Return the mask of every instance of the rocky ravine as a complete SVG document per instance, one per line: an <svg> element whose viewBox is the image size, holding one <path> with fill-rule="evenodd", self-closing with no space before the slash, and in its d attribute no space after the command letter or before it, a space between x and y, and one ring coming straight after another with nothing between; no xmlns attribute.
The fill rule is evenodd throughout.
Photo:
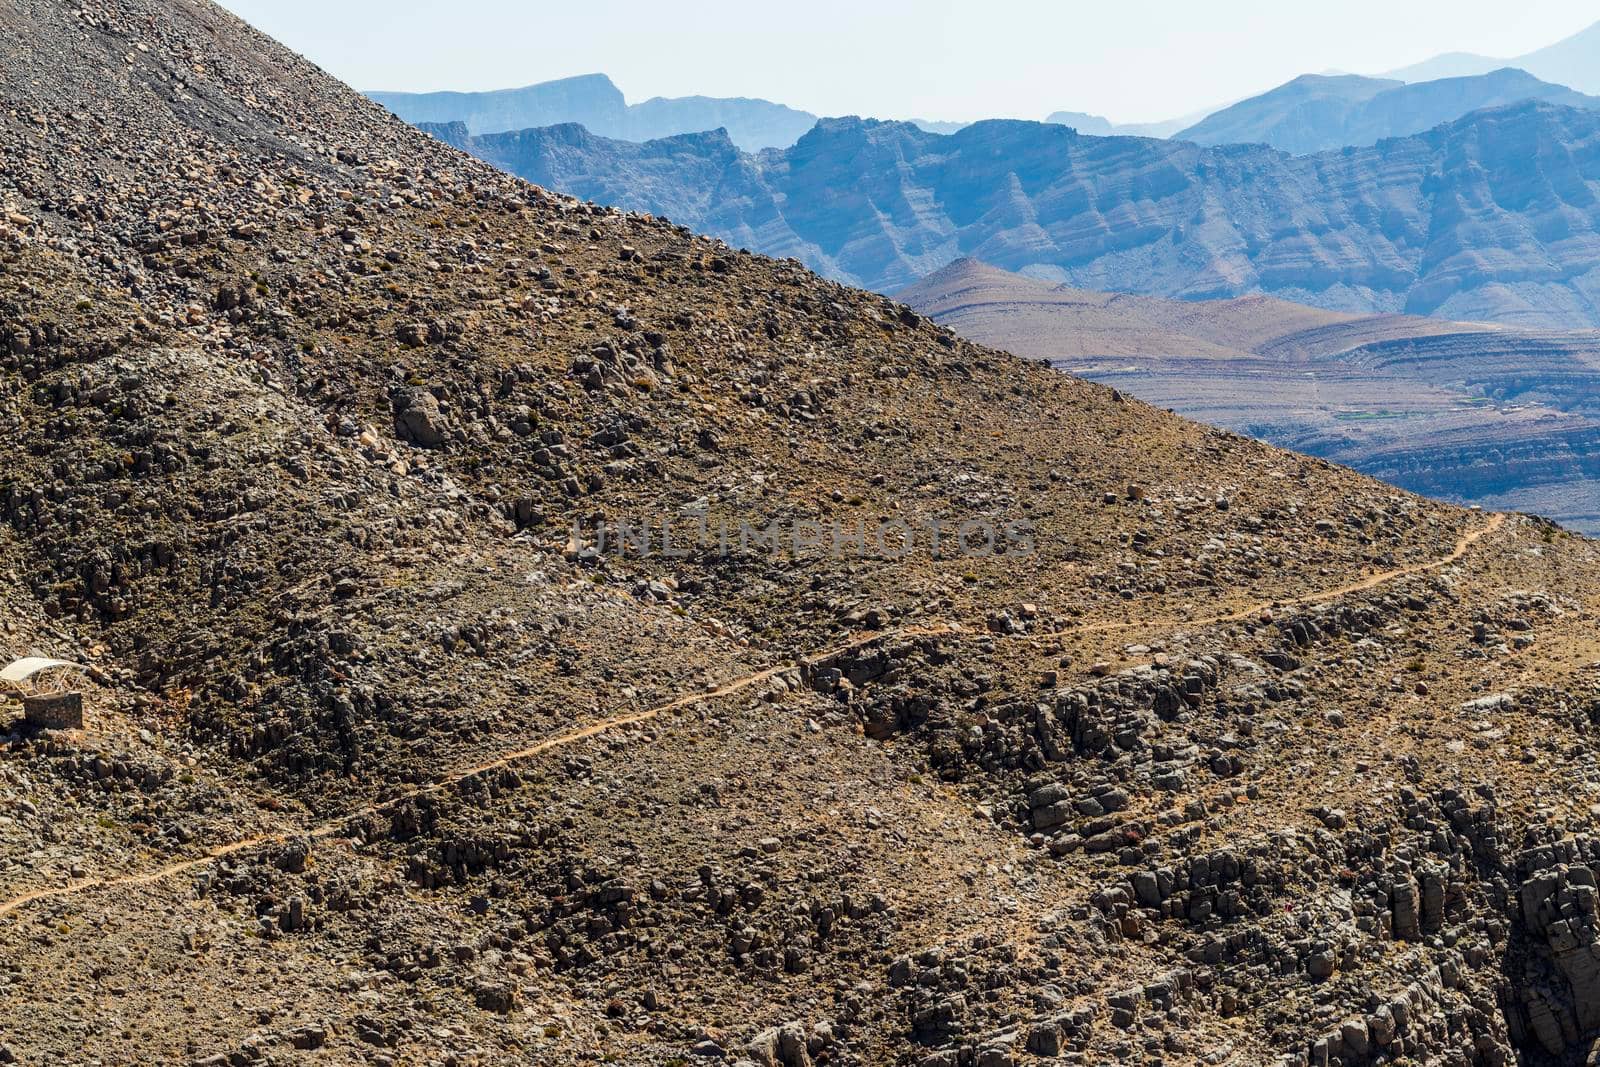
<svg viewBox="0 0 1600 1067"><path fill-rule="evenodd" d="M1600 213L1600 112L1530 102L1473 113L1447 126L1372 146L1295 158L1261 145L1206 148L1180 141L1082 136L1063 126L1011 121L982 122L945 137L902 123L828 118L785 151L744 156L720 133L689 135L641 145L601 138L568 126L470 138L444 128L433 131L500 167L546 186L635 210L660 213L765 254L794 257L834 279L887 292L904 287L962 257L1084 289L1206 300L1258 293L1333 310L1416 314L1546 328L1589 328L1600 324L1596 301Z"/></svg>
<svg viewBox="0 0 1600 1067"><path fill-rule="evenodd" d="M92 664L84 731L31 733L8 705L0 757L0 1061L26 1063L642 1063L1006 1065L1039 1062L1582 1062L1598 1032L1593 943L1597 548L1533 518L1469 513L1164 413L1111 391L960 340L906 308L650 219L571 201L507 178L416 133L208 3L0 1L7 51L0 123L0 423L10 444L0 482L0 643ZM764 522L781 544L685 541L646 556L597 551L593 533L666 516L685 523ZM849 534L901 520L917 538L910 552L869 551ZM949 523L1014 530L986 552L953 550Z"/></svg>

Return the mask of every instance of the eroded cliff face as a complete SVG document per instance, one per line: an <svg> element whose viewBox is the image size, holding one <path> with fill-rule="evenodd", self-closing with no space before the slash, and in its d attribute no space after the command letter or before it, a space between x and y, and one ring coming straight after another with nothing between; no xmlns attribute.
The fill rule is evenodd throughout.
<svg viewBox="0 0 1600 1067"><path fill-rule="evenodd" d="M1199 299L1260 292L1331 309L1412 313L1548 327L1589 327L1600 321L1595 298L1600 289L1600 114L1531 102L1472 114L1448 126L1370 147L1292 158L1262 146L1205 147L1137 138L1080 136L1067 127L1012 121L983 122L944 137L907 124L854 119L824 120L790 149L745 158L701 137L644 146L532 134L480 137L466 147L503 168L581 196L661 214L766 254L794 257L837 279L887 292L901 287L963 256L1085 288Z"/></svg>

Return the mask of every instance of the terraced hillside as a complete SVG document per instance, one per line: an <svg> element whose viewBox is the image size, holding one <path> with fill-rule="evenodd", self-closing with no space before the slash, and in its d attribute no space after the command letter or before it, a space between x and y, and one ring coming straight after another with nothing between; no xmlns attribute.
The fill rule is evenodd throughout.
<svg viewBox="0 0 1600 1067"><path fill-rule="evenodd" d="M1065 1062L1580 1062L1600 1021L1591 965L1597 722L1596 545L1529 518L1466 512L1179 417L955 336L905 307L641 216L572 201L506 177L412 130L210 4L192 0L1 0L0 185L0 644L88 663L86 728L35 732L8 706L0 768L0 1061L28 1063L515 1063L1000 1064Z"/></svg>
<svg viewBox="0 0 1600 1067"><path fill-rule="evenodd" d="M1521 330L1406 316L1359 316L1328 312L1263 297L1193 302L1075 290L962 260L896 296L968 338L1051 363L1191 417L1348 465L1408 489L1464 503L1545 514L1579 531L1600 534L1600 333Z"/></svg>

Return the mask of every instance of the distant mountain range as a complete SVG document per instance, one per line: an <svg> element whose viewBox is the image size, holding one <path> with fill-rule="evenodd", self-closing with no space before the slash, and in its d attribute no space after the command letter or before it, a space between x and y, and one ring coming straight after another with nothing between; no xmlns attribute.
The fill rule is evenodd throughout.
<svg viewBox="0 0 1600 1067"><path fill-rule="evenodd" d="M1591 327L1600 315L1600 112L1531 102L1474 114L1424 133L1364 147L1295 158L1263 146L1200 147L1186 142L1082 135L1062 126L1012 121L982 122L945 137L908 124L855 119L823 120L790 149L749 156L720 131L639 144L599 137L574 125L473 138L461 127L435 129L452 143L539 184L674 220L770 255L795 257L836 279L892 292L964 256L1076 287L1198 299L1265 293L1325 308L1363 313L1400 312L1551 328Z"/></svg>
<svg viewBox="0 0 1600 1067"><path fill-rule="evenodd" d="M1572 37L1513 60L1452 52L1378 77L1306 75L1270 91L1226 107L1150 123L1114 123L1100 115L1068 110L1053 112L1044 121L1100 136L1180 137L1205 144L1267 143L1291 152L1305 153L1417 132L1483 107L1539 98L1581 107L1584 93L1600 95L1600 27L1599 23ZM747 152L789 147L815 124L817 115L760 98L656 97L630 106L620 89L605 74L589 74L512 89L481 92L368 92L369 96L412 124L462 122L473 136L573 123L605 137L638 142L723 128L736 146ZM913 118L910 123L928 132L950 134L970 124ZM1406 84L1443 82L1459 82L1413 93L1388 94Z"/></svg>
<svg viewBox="0 0 1600 1067"><path fill-rule="evenodd" d="M1579 107L1597 103L1584 93L1600 94L1600 23L1573 37L1512 61L1453 52L1381 77L1306 75L1260 95L1221 108L1150 123L1114 123L1102 116L1073 110L1055 111L1044 120L1090 135L1188 139L1202 144L1261 143L1303 154L1419 132L1485 107L1536 99ZM366 94L412 124L446 125L459 121L473 137L573 123L606 138L640 142L724 128L734 145L747 152L790 147L818 121L812 113L763 99L706 97L654 98L632 105L605 74L591 74L511 89L482 92L371 92ZM971 124L914 118L910 123L928 133L953 134Z"/></svg>
<svg viewBox="0 0 1600 1067"><path fill-rule="evenodd" d="M1574 528L1600 535L1600 332L1523 331L1400 315L1351 316L1259 296L1198 303L1075 290L963 259L894 296L971 339L1051 363L1186 415L1354 467L1407 488L1468 503L1549 514Z"/></svg>
<svg viewBox="0 0 1600 1067"><path fill-rule="evenodd" d="M762 99L695 96L679 98L656 97L630 106L620 88L605 74L589 74L510 89L479 92L436 92L426 93L371 91L367 95L406 121L418 126L444 126L460 122L471 135L478 136L573 123L604 137L639 142L722 128L737 147L747 152L790 147L817 122L817 115ZM1157 123L1114 124L1103 117L1063 110L1050 115L1046 122L1071 126L1087 134L1168 137L1206 115L1206 111ZM972 123L914 118L906 121L929 133L952 134Z"/></svg>
<svg viewBox="0 0 1600 1067"><path fill-rule="evenodd" d="M957 132L971 124L966 122L940 121L921 119L911 119L910 122L926 132L942 134L949 134Z"/></svg>
<svg viewBox="0 0 1600 1067"><path fill-rule="evenodd" d="M630 141L644 141L690 132L724 128L735 145L748 152L791 145L817 122L815 115L761 99L704 97L654 98L630 106L619 88L604 74L591 74L514 89L485 92L438 92L432 93L370 92L369 96L411 124L462 122L473 135L490 134L575 122L600 135Z"/></svg>
<svg viewBox="0 0 1600 1067"><path fill-rule="evenodd" d="M1353 75L1333 76L1305 75L1269 92L1229 107L1176 134L1176 138L1206 145L1262 143L1296 154L1306 154L1349 146L1369 146L1383 139L1422 132L1480 109L1536 100L1583 108L1600 108L1600 99L1540 80L1522 70L1502 69L1485 74L1412 84Z"/></svg>
<svg viewBox="0 0 1600 1067"><path fill-rule="evenodd" d="M1567 86L1585 93L1600 95L1600 22L1553 45L1513 58L1494 58L1466 53L1449 53L1387 73L1382 77L1414 82L1477 75L1508 67L1524 70L1545 81Z"/></svg>
<svg viewBox="0 0 1600 1067"><path fill-rule="evenodd" d="M1048 116L1045 122L1073 127L1080 133L1099 136L1140 136L1158 138L1168 138L1207 113L1200 113L1181 118L1150 123L1118 124L1100 116L1080 112L1058 111Z"/></svg>
<svg viewBox="0 0 1600 1067"><path fill-rule="evenodd" d="M1450 53L1374 77L1355 75L1305 75L1279 87L1228 106L1159 122L1120 125L1096 114L1058 110L1045 121L1075 127L1080 133L1103 136L1123 135L1194 140L1201 144L1264 143L1298 154L1373 143L1382 138L1419 132L1482 108L1538 99L1576 106L1592 106L1600 92L1600 22L1573 36L1517 58L1494 58L1466 53Z"/></svg>

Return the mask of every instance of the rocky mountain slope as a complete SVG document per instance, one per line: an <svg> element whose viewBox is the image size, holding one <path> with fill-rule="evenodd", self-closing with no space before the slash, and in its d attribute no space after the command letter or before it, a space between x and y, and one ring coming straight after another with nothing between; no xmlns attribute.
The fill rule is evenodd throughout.
<svg viewBox="0 0 1600 1067"><path fill-rule="evenodd" d="M36 733L8 703L0 749L0 1061L21 1063L826 1064L1004 1065L1040 1062L1581 1062L1598 1028L1592 896L1600 551L1534 518L1470 513L1168 414L1110 390L959 339L905 307L656 220L579 202L513 180L415 131L202 0L0 0L0 264L0 644L87 663L85 729Z"/></svg>
<svg viewBox="0 0 1600 1067"><path fill-rule="evenodd" d="M1384 139L1420 133L1485 108L1502 107L1530 100L1591 110L1600 106L1600 100L1538 79L1523 71L1506 68L1471 77L1451 78L1414 84L1349 75L1335 76L1305 75L1259 96L1235 104L1172 136L1206 145L1262 143L1299 156L1349 146L1371 146Z"/></svg>
<svg viewBox="0 0 1600 1067"><path fill-rule="evenodd" d="M562 127L462 140L459 145L515 174L555 189L673 218L764 254L792 257L838 280L892 292L964 256L1083 289L1212 300L1259 293L1333 310L1417 314L1540 328L1591 328L1600 322L1600 150L1600 113L1531 102L1482 112L1422 134L1359 149L1294 158L1261 146L1204 147L1145 139L1088 137L1058 125L992 121L941 138L908 124L854 119L824 120L789 150L753 156L739 154L724 135L704 134L635 146Z"/></svg>
<svg viewBox="0 0 1600 1067"><path fill-rule="evenodd" d="M1404 316L1350 316L1256 296L1209 302L1185 302L1074 290L962 260L895 296L973 340L1049 362L1179 413L1342 463L1418 492L1467 503L1537 512L1594 535L1600 526L1600 334L1527 331Z"/></svg>
<svg viewBox="0 0 1600 1067"><path fill-rule="evenodd" d="M541 83L523 88L485 92L443 92L421 93L377 91L366 94L411 123L462 123L472 134L492 134L574 122L600 135L630 141L641 141L724 128L733 142L746 152L791 145L817 121L812 114L765 100L698 96L678 98L655 97L631 106L611 79L602 73Z"/></svg>

